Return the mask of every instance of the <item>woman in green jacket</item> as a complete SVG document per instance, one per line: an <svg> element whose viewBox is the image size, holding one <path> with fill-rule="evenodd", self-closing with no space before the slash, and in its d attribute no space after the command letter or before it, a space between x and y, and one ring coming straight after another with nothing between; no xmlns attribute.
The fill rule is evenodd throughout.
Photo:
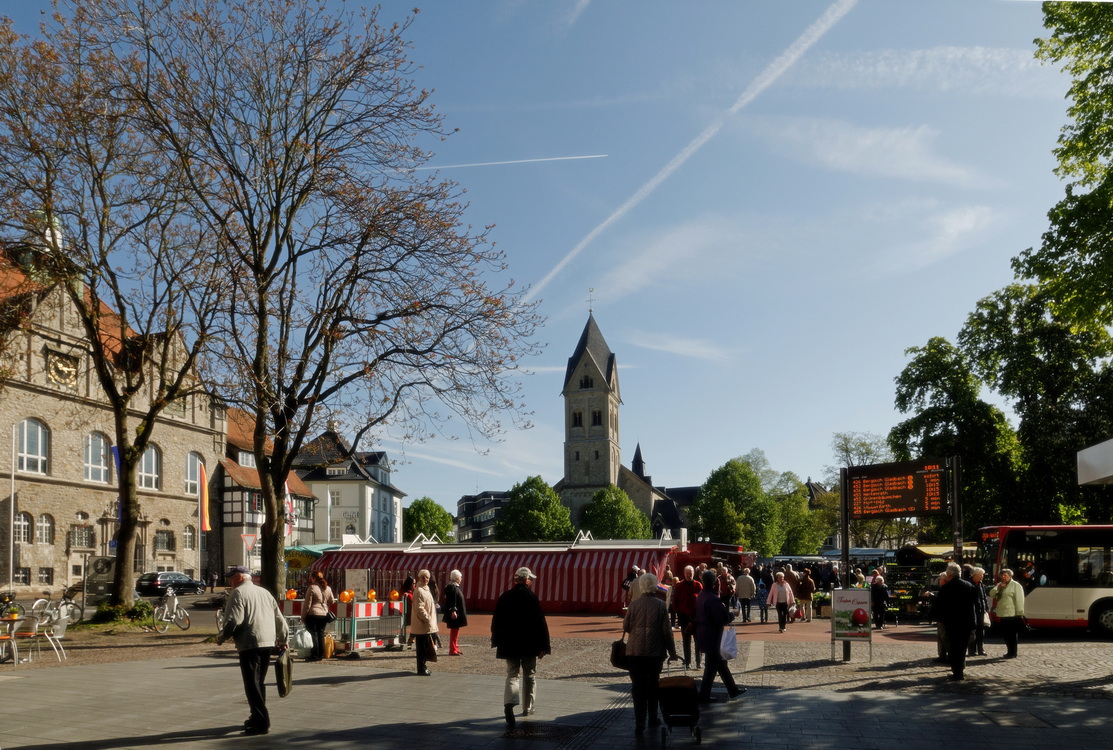
<svg viewBox="0 0 1113 750"><path fill-rule="evenodd" d="M1024 625L1024 594L1023 587L1013 579L1013 573L1011 569L1006 568L1001 570L999 583L994 587L990 594L992 601L992 608L999 619L1003 638L1007 648L1006 658L1016 658L1019 632Z"/></svg>

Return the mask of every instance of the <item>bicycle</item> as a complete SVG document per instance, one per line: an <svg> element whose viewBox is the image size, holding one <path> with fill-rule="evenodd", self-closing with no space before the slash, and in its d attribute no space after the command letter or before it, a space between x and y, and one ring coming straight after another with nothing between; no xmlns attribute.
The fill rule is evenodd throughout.
<svg viewBox="0 0 1113 750"><path fill-rule="evenodd" d="M75 597L78 592L77 587L71 586L64 589L58 602L51 600L52 592L44 592L47 598L41 598L35 601L31 609L32 615L48 623L64 618L71 623L82 621L84 614L84 600L75 601Z"/></svg>
<svg viewBox="0 0 1113 750"><path fill-rule="evenodd" d="M190 628L190 619L188 614L178 601L176 593L172 588L168 588L153 610L153 626L157 633L164 633L168 631L171 622L178 626L182 631Z"/></svg>

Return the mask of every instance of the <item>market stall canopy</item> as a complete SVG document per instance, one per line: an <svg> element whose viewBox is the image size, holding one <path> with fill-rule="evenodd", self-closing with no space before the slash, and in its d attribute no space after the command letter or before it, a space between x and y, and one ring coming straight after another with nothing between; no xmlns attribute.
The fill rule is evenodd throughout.
<svg viewBox="0 0 1113 750"><path fill-rule="evenodd" d="M421 569L428 569L443 583L449 571L460 570L463 577L463 589L470 609L492 610L500 594L512 586L514 572L521 567L528 567L538 577L533 588L546 612L590 612L619 613L624 603L621 582L635 565L660 578L673 547L646 541L634 544L623 542L589 542L572 545L523 544L491 545L434 544L408 548L397 545L349 545L340 550L326 552L311 567L315 570L337 570L399 571L412 574Z"/></svg>

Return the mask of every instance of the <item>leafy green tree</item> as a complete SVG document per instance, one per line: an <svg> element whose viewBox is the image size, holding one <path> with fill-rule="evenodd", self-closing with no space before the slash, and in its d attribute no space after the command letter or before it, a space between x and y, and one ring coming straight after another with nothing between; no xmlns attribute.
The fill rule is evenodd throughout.
<svg viewBox="0 0 1113 750"><path fill-rule="evenodd" d="M1113 427L1113 406L1110 402L1112 374L1108 362L1113 353L1113 341L1106 326L1063 319L1052 306L1047 288L1034 285L1014 284L980 301L959 336L960 343L980 377L1008 400L1019 419L1018 435L1022 451L1023 467L1017 495L1020 500L1009 507L1011 521L1045 523L1092 517L1086 499L1105 497L1089 493L1077 485L1076 451L1108 438ZM1106 511L1100 507L1092 508L1099 516Z"/></svg>
<svg viewBox="0 0 1113 750"><path fill-rule="evenodd" d="M571 541L574 535L569 508L562 504L558 495L540 476L533 476L514 486L509 493L509 500L497 522L495 532L497 540L505 542L536 541Z"/></svg>
<svg viewBox="0 0 1113 750"><path fill-rule="evenodd" d="M591 503L584 507L581 528L591 532L594 539L653 539L650 519L635 506L633 502L624 491L613 485L594 493Z"/></svg>
<svg viewBox="0 0 1113 750"><path fill-rule="evenodd" d="M897 461L926 457L946 458L957 455L962 461L961 481L964 535L982 526L1011 520L1011 507L1019 497L1018 482L1022 466L1020 442L1002 410L980 399L982 383L973 372L968 357L959 349L944 338L934 337L923 347L912 347L905 351L912 358L896 380L896 408L912 415L893 428L888 437ZM932 530L921 535L921 541L951 541L951 520L947 518L920 518L920 525Z"/></svg>
<svg viewBox="0 0 1113 750"><path fill-rule="evenodd" d="M1014 269L1023 277L1038 279L1049 293L1057 313L1074 322L1097 321L1108 325L1113 319L1113 236L1108 229L1113 218L1113 78L1109 73L1109 40L1113 38L1113 6L1103 3L1044 3L1044 25L1051 34L1036 41L1038 58L1061 66L1073 79L1068 93L1070 121L1062 128L1055 153L1058 175L1073 181L1067 184L1065 197L1049 213L1050 225L1039 248L1029 249L1013 260Z"/></svg>
<svg viewBox="0 0 1113 750"><path fill-rule="evenodd" d="M764 556L771 556L777 553L783 543L783 531L776 504L766 494L761 485L761 478L743 458L735 458L713 471L706 482L700 487L690 513L690 526L694 535L706 537L714 541L742 545Z"/></svg>
<svg viewBox="0 0 1113 750"><path fill-rule="evenodd" d="M771 544L777 545L777 538L781 538L778 554L810 555L815 553L827 538L837 531L838 519L837 504L832 508L822 506L813 508L809 504L807 488L793 472L776 472L761 449L755 448L742 457L760 479L763 490L776 507L778 521L771 532L774 536L770 540Z"/></svg>
<svg viewBox="0 0 1113 750"><path fill-rule="evenodd" d="M825 508L814 508L810 506L807 488L793 472L786 472L781 474L777 483L769 492L769 496L776 504L783 536L780 554L791 555L814 555L827 538L835 532L837 524Z"/></svg>
<svg viewBox="0 0 1113 750"><path fill-rule="evenodd" d="M453 516L437 502L426 496L413 501L409 507L403 509L402 521L403 529L403 537L406 542L414 540L419 534L423 534L426 538L431 538L435 535L443 541L448 541L452 532L453 524Z"/></svg>

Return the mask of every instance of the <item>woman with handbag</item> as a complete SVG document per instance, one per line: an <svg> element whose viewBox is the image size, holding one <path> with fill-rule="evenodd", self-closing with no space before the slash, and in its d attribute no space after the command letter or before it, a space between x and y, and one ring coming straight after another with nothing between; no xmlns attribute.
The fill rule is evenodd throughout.
<svg viewBox="0 0 1113 750"><path fill-rule="evenodd" d="M1012 569L1005 568L1000 571L1000 580L990 593L992 608L999 618L1001 632L1007 648L1007 652L1004 658L1017 658L1019 632L1024 626L1024 607L1025 595L1022 585L1014 580Z"/></svg>
<svg viewBox="0 0 1113 750"><path fill-rule="evenodd" d="M442 620L449 629L449 656L462 655L458 644L459 630L467 625L467 617L465 600L461 589L462 573L458 570L452 570L449 575L450 580L444 590L444 599Z"/></svg>
<svg viewBox="0 0 1113 750"><path fill-rule="evenodd" d="M626 645L626 665L630 675L635 717L635 734L640 735L644 733L647 717L650 728L659 726L658 705L658 687L663 661L667 656L670 661L678 659L676 652L666 605L659 597L653 595L657 590L657 578L652 574L644 574L635 580L631 587L631 594L637 593L627 610L623 624L623 630L630 635Z"/></svg>
<svg viewBox="0 0 1113 750"><path fill-rule="evenodd" d="M306 592L302 608L302 620L312 637L313 644L310 655L305 661L322 661L324 654L324 630L328 623L336 618L330 614L329 606L336 601L322 571L312 571L310 578L310 583Z"/></svg>

